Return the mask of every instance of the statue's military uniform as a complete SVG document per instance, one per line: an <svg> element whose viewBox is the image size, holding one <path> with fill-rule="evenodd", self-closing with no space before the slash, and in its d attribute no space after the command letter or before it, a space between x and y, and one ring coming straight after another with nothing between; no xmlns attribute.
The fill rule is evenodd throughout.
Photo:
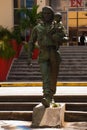
<svg viewBox="0 0 87 130"><path fill-rule="evenodd" d="M52 99L54 94L55 94L56 90L57 77L58 75L60 62L61 60L59 49L60 44L63 42L63 37L64 39L65 33L64 28L60 26L58 28L56 23L56 26L53 22L49 22L50 20L53 21L50 19L48 20L47 17L51 18L50 17L50 16L45 17L45 16L44 17L44 21L35 26L32 31L31 37L29 43L29 50L28 59L30 60L32 56L32 54L35 44L35 42L38 42L40 52L39 54L38 61L40 65L40 69L42 74L43 84L43 94L45 95L42 95L46 98L47 102L50 101L48 102L50 103ZM44 15L45 15L48 15L48 13L53 13L51 8L49 7L45 7L43 10ZM42 101L45 105L46 107L46 105L43 101L45 100ZM49 21L47 23L46 19L47 20ZM46 10L46 14L45 13ZM48 103L48 107L49 105Z"/></svg>
<svg viewBox="0 0 87 130"><path fill-rule="evenodd" d="M34 44L37 40L38 42L38 43L40 51L39 55L38 60L40 64L40 68L42 73L43 83L43 88L44 92L42 93L47 94L53 94L51 95L55 94L56 89L56 85L57 77L59 69L60 61L61 61L60 54L58 49L61 42L59 39L62 39L63 37L60 38L59 34L58 36L58 32L52 32L54 33L50 36L51 31L51 27L53 29L51 25L50 26L48 25L44 25L43 23L41 24L37 24L39 25L35 26L32 32L31 38L29 42L29 58L33 57L32 56L32 52L35 44ZM53 38L52 40L52 36L53 34ZM63 31L62 29L61 32ZM59 45L58 43L59 41ZM61 35L62 36L62 33Z"/></svg>

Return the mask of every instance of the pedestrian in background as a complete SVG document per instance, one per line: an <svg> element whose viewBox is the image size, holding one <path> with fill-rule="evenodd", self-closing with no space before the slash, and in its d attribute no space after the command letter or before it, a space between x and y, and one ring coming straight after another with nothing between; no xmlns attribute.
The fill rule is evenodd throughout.
<svg viewBox="0 0 87 130"><path fill-rule="evenodd" d="M85 39L86 41L85 36L83 32L82 35L80 37L80 45L85 45Z"/></svg>

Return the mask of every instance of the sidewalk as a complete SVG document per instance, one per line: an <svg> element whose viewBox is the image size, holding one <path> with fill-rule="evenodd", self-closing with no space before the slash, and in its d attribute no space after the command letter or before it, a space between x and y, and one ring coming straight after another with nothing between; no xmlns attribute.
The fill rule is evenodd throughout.
<svg viewBox="0 0 87 130"><path fill-rule="evenodd" d="M36 86L31 87L29 86L25 87L21 86L23 87L0 87L0 96L4 96L5 94L5 96L10 95L8 96L13 95L11 96L16 95L20 95L18 96L23 95L27 95L25 96L30 95L42 95L42 87L38 86L40 87ZM83 86L74 86L76 87L70 86L62 86L58 87L57 85L57 90L55 95L60 95L58 96L62 95L60 96L65 95L78 95L76 96L80 95L84 95L85 96L86 95L87 97L87 87Z"/></svg>
<svg viewBox="0 0 87 130"><path fill-rule="evenodd" d="M0 82L0 86L3 87L9 87L7 86L12 87L22 87L23 86L24 87L29 86L27 87L32 86L32 87L35 86L42 86L42 82ZM87 82L57 82L57 86L87 86Z"/></svg>
<svg viewBox="0 0 87 130"><path fill-rule="evenodd" d="M31 128L31 122L26 121L12 120L0 120L0 130L87 130L87 122L65 122L65 126L62 128ZM22 96L29 95L42 95L42 84L41 82L37 83L22 83L16 82L14 83L9 83L9 87L8 88L8 83L4 83L0 85L2 85L0 88L0 96L17 95L24 95ZM78 81L78 84L74 83L73 82L74 86L73 87L71 83L71 87L70 85L69 87L70 83L63 83L59 85L61 86L57 86L56 96L57 95L61 96L65 95L69 95L71 96L76 95L76 96L80 95L87 96L87 83L79 83ZM81 86L82 85L84 86Z"/></svg>
<svg viewBox="0 0 87 130"><path fill-rule="evenodd" d="M1 120L0 123L0 130L87 130L87 122L78 122L68 123L66 122L64 127L62 128L31 128L31 126L30 128L31 122L21 121L14 121L10 120L10 121L5 120Z"/></svg>

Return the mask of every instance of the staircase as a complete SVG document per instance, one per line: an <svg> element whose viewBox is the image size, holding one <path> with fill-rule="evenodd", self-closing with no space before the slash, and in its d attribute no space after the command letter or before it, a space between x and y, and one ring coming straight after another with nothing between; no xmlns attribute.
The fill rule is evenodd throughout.
<svg viewBox="0 0 87 130"><path fill-rule="evenodd" d="M42 98L42 94L36 93L39 92L38 88L40 89L41 87L31 87L22 87L27 89L27 92L31 93L29 94L19 94L18 96L14 90L14 94L7 94L7 93L3 95L0 94L0 120L19 120L32 121L32 117L33 109L36 105L40 103ZM60 73L59 71L58 81L87 81L87 46L71 46L65 47L67 46L61 46L60 49L62 60L60 67ZM78 88L76 96L74 93L74 95L70 93L68 94L62 94L57 93L55 96L55 101L59 103L64 103L66 104L65 115L65 119L63 119L67 122L87 122L87 94L80 94L81 92L80 90L81 86L79 87ZM13 82L17 81L19 82L24 81L22 82L31 81L40 81L42 80L40 71L39 66L36 59L31 62L33 63L32 67L28 67L27 62L27 54L23 49L22 51L19 58L14 60L13 64L9 73L7 80L7 82L11 81ZM21 87L18 89L16 86L15 89L16 91L20 89L20 92L22 89ZM72 87L66 87L67 91ZM87 88L86 90L84 86L84 92L86 92ZM73 88L74 89L77 87Z"/></svg>
<svg viewBox="0 0 87 130"><path fill-rule="evenodd" d="M72 81L70 82L75 81L73 82L78 81L87 81L87 46L61 46L60 49L62 60L60 67L60 73L59 71L58 81ZM18 59L15 59L13 63L10 71L7 78L7 81L25 81L23 82L28 81L41 81L42 79L38 63L37 64L37 60L33 60L32 63L33 63L32 67L29 67L27 64L27 54L23 49Z"/></svg>
<svg viewBox="0 0 87 130"><path fill-rule="evenodd" d="M41 87L23 87L19 87L18 89L16 86L14 90L13 88L0 88L0 91L3 89L2 95L1 93L0 96L0 120L19 120L32 121L32 117L33 109L36 105L40 103L42 98L42 94L40 93L41 89ZM63 94L61 90L61 94L59 94L57 93L54 98L57 103L65 103L66 105L65 115L65 119L63 119L67 122L87 122L87 95L82 95L78 94L76 95L70 94L72 95L67 94ZM67 92L69 92L69 88L65 88L67 89ZM13 93L11 92L12 90L10 89L13 89L14 92ZM79 94L80 92L80 87L78 91ZM84 91L86 91L87 89L86 90L84 86ZM22 93L18 93L21 92L22 90ZM58 92L60 89L59 87L59 89ZM26 93L25 91L26 89ZM9 90L9 94L8 92ZM3 94L4 92L4 96Z"/></svg>

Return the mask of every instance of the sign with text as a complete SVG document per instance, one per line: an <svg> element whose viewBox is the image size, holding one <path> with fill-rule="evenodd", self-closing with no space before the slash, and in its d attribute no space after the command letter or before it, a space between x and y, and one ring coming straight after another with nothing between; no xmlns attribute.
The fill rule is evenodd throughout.
<svg viewBox="0 0 87 130"><path fill-rule="evenodd" d="M83 0L70 0L70 7L82 7L83 5Z"/></svg>

